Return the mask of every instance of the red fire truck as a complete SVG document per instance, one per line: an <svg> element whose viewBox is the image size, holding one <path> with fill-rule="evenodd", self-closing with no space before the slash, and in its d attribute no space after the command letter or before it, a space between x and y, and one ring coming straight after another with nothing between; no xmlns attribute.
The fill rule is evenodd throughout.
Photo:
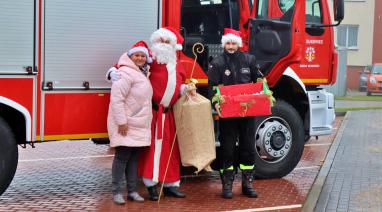
<svg viewBox="0 0 382 212"><path fill-rule="evenodd" d="M180 60L189 74L193 64L192 46L199 41L205 46L205 51L198 56L194 77L198 79L200 92L203 93L208 81L206 71L209 61L223 51L220 42L224 27L230 27L242 31L245 46L241 49L257 56L258 68L266 77L277 101L270 116L257 118L256 132L256 171L258 176L268 178L285 176L292 171L300 159L304 146L304 142L312 136L329 135L332 131L332 123L334 119L334 96L318 86L333 84L336 80L337 53L334 46L333 21L339 23L344 17L343 0L334 0L333 8L335 20L331 20L330 7L327 0L147 0L143 3L139 0L82 1L68 0L2 0L0 5L0 195L4 192L13 178L18 162L18 146L33 146L33 142L69 139L107 138L106 123L109 99L110 84L105 81L105 73L111 64L136 41L142 39L148 40L151 33L161 26L171 26L180 30L185 39L183 52L179 53Z"/></svg>

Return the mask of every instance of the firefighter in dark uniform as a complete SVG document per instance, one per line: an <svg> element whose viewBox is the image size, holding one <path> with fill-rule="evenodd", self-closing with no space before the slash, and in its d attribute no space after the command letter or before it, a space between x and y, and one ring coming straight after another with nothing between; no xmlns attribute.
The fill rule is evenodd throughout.
<svg viewBox="0 0 382 212"><path fill-rule="evenodd" d="M220 172L222 183L222 194L224 198L232 198L232 188L235 172L234 168L236 143L239 140L239 167L242 173L242 193L249 197L256 198L257 194L253 187L255 160L255 144L254 140L255 132L255 124L254 117L242 117L238 118L219 118L219 127L220 135L219 137L221 153L219 156L221 161L220 168ZM209 63L208 75L210 91L210 95L214 107L220 116L220 110L219 106L213 97L216 93L215 86L222 85L232 85L256 82L258 77L262 77L256 67L256 62L254 56L240 51L239 49L242 45L242 40L240 36L240 32L229 28L225 28L222 38L222 44L224 48L224 52Z"/></svg>

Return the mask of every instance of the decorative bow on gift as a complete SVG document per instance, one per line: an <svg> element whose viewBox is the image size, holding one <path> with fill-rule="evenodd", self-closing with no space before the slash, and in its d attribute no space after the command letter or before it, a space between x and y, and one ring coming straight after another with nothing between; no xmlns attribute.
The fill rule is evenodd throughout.
<svg viewBox="0 0 382 212"><path fill-rule="evenodd" d="M247 102L240 102L240 105L242 110L240 115L243 117L247 114L248 108L252 107L254 103L255 105L256 101L252 99L253 100L251 100Z"/></svg>
<svg viewBox="0 0 382 212"><path fill-rule="evenodd" d="M270 100L270 104L272 108L273 107L276 101L277 100L273 97L273 93L268 87L268 86L266 78L259 78L258 77L257 82L262 82L263 86L263 93L268 95Z"/></svg>

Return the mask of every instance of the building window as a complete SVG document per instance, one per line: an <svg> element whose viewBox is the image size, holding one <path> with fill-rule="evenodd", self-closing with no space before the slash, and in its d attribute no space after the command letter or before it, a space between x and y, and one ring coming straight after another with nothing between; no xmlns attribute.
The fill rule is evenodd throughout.
<svg viewBox="0 0 382 212"><path fill-rule="evenodd" d="M358 30L359 26L355 25L341 25L337 27L337 42L338 46L345 47L349 49L358 49Z"/></svg>

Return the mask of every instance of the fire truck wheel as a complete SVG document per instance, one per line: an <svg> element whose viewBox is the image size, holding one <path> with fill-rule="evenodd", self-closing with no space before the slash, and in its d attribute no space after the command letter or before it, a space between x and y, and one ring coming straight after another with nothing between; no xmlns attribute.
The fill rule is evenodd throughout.
<svg viewBox="0 0 382 212"><path fill-rule="evenodd" d="M301 157L303 152L305 142L303 122L298 112L288 103L278 98L274 107L272 107L272 115L270 116L256 118L256 134L255 139L256 145L255 164L255 169L256 177L261 178L280 178L290 173L295 168Z"/></svg>
<svg viewBox="0 0 382 212"><path fill-rule="evenodd" d="M4 119L0 117L0 195L4 193L4 192L8 187L12 180L16 171L17 166L18 162L18 150L16 141L13 133L11 129L7 123Z"/></svg>

